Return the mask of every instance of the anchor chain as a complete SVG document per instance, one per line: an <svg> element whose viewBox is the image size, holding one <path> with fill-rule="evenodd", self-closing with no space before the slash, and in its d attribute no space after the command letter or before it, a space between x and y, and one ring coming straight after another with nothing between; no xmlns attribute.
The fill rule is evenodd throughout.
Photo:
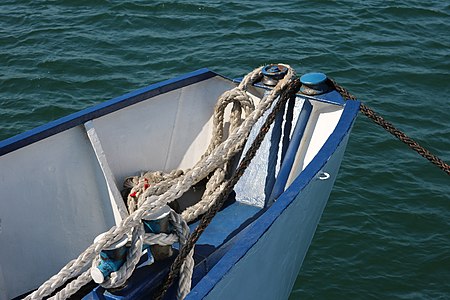
<svg viewBox="0 0 450 300"><path fill-rule="evenodd" d="M363 102L360 105L360 111L375 123L379 125L415 151L420 155L428 160L449 175L450 175L450 166L444 161L437 156L431 153L430 151L423 147L417 142L398 129L391 123L387 121L373 110L367 106ZM348 90L337 84L334 80L330 79L331 82L344 99L349 100L356 100L356 97L349 92Z"/></svg>

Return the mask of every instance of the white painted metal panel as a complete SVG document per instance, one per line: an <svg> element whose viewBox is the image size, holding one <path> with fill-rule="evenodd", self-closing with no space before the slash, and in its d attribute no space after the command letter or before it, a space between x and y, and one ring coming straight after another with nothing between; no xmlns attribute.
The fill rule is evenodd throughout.
<svg viewBox="0 0 450 300"><path fill-rule="evenodd" d="M306 254L318 223L329 196L341 162L348 138L347 136L322 170L332 175L327 181L314 178L278 218L258 241L216 285L205 298L210 299L287 299Z"/></svg>
<svg viewBox="0 0 450 300"><path fill-rule="evenodd" d="M228 81L219 77L214 77L208 80L154 97L149 101L140 102L124 110L120 110L95 120L94 124L104 150L108 157L108 161L119 186L125 177L133 175L142 170L150 170L169 171L180 168L184 169L190 167L197 162L208 146L212 130L211 117L218 97L222 92L234 86Z"/></svg>
<svg viewBox="0 0 450 300"><path fill-rule="evenodd" d="M0 189L1 193L0 210L1 228L0 235L0 262L8 297L14 297L36 287L57 271L70 260L78 256L81 251L90 244L95 236L113 225L114 221L107 194L107 189L91 147L82 128L76 127L2 156L0 163Z"/></svg>
<svg viewBox="0 0 450 300"><path fill-rule="evenodd" d="M98 234L107 230L114 225L114 218L104 177L84 129L81 125L49 137L4 155L0 158L0 296L9 298L17 296L37 287L85 249ZM190 167L200 158L209 143L211 132L211 118L217 98L222 92L234 86L231 82L219 77L213 77L204 81L162 94L93 120L96 130L117 185L121 189L123 178L143 170L167 170Z"/></svg>
<svg viewBox="0 0 450 300"><path fill-rule="evenodd" d="M295 161L292 168L287 184L288 187L295 179L307 166L311 162L322 147L335 128L339 121L343 111L343 107L319 102L314 102L313 106L313 110L305 130L305 132L296 155Z"/></svg>

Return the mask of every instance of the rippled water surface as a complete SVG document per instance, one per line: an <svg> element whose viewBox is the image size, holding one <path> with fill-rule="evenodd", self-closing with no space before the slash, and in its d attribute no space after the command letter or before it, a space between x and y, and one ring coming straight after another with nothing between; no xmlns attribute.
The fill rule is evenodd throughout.
<svg viewBox="0 0 450 300"><path fill-rule="evenodd" d="M76 0L42 1L0 1L0 140L140 87L203 67L207 67L229 77L240 76L260 65L272 62L288 62L300 72L319 71L327 73L365 102L444 160L450 162L450 3L446 1L256 1L166 1L94 1ZM291 299L422 299L450 299L450 196L449 177L367 120L361 115L357 121L335 186L300 274L291 295Z"/></svg>

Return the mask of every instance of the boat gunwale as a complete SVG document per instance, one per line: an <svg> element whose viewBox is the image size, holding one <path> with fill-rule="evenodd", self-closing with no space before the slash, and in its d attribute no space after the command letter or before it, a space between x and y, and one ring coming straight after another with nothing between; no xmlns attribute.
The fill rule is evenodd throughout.
<svg viewBox="0 0 450 300"><path fill-rule="evenodd" d="M137 103L162 94L206 80L216 76L224 77L219 74L212 71L207 68L203 68L198 70L178 76L174 78L155 83L103 102L49 122L40 126L34 128L1 141L0 142L0 157L6 154L14 151L64 131L83 124L88 121L106 115Z"/></svg>
<svg viewBox="0 0 450 300"><path fill-rule="evenodd" d="M270 208L251 224L235 237L239 239L208 273L204 276L188 295L186 299L201 298L205 297L214 287L265 233L283 212L294 200L301 190L312 180L325 164L349 132L359 110L359 101L347 101L344 105L344 110L336 127L323 146L311 162L300 174L291 185ZM206 68L204 68L170 79L155 83L73 113L4 140L0 142L0 157L6 154L22 148L56 134L83 124L88 121L111 113L162 94L212 78L217 76L229 80L231 80ZM313 99L322 102L326 102L320 99Z"/></svg>
<svg viewBox="0 0 450 300"><path fill-rule="evenodd" d="M229 250L217 263L198 283L190 292L185 299L201 299L207 296L221 279L231 270L233 266L239 262L282 214L294 201L299 193L313 180L325 165L344 139L350 132L359 110L360 102L356 101L347 101L344 105L344 109L340 119L334 130L318 153L308 165L292 183L286 191L282 193L276 202L270 207L265 212L238 235L234 244Z"/></svg>

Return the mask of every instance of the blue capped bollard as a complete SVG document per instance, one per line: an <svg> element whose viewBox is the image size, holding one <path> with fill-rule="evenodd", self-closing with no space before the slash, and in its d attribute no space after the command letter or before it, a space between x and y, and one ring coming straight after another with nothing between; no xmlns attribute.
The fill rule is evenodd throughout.
<svg viewBox="0 0 450 300"><path fill-rule="evenodd" d="M144 229L146 233L152 233L156 234L160 233L164 233L168 234L172 232L172 227L169 220L171 210L169 206L166 205L161 208L153 212L144 219L142 220L144 225ZM150 246L151 253L155 261L159 261L164 259L173 255L173 251L171 246L151 245Z"/></svg>
<svg viewBox="0 0 450 300"><path fill-rule="evenodd" d="M99 253L100 259L98 267L92 267L90 271L92 279L98 284L103 283L107 277L109 277L111 273L117 271L125 262L128 250L126 246L128 239L127 235L124 235L123 238L106 249L104 249ZM98 241L105 233L102 233L94 239L94 243Z"/></svg>
<svg viewBox="0 0 450 300"><path fill-rule="evenodd" d="M329 91L330 87L328 83L328 79L326 75L324 73L320 73L316 72L317 73L307 73L303 75L300 77L300 81L302 84L301 89L300 87L300 92L306 95L310 95L311 96L323 94Z"/></svg>
<svg viewBox="0 0 450 300"><path fill-rule="evenodd" d="M263 76L262 80L261 81L264 85L271 86L275 86L278 82L281 79L285 76L288 70L287 67L280 64L271 64L264 67L263 68L261 72Z"/></svg>

